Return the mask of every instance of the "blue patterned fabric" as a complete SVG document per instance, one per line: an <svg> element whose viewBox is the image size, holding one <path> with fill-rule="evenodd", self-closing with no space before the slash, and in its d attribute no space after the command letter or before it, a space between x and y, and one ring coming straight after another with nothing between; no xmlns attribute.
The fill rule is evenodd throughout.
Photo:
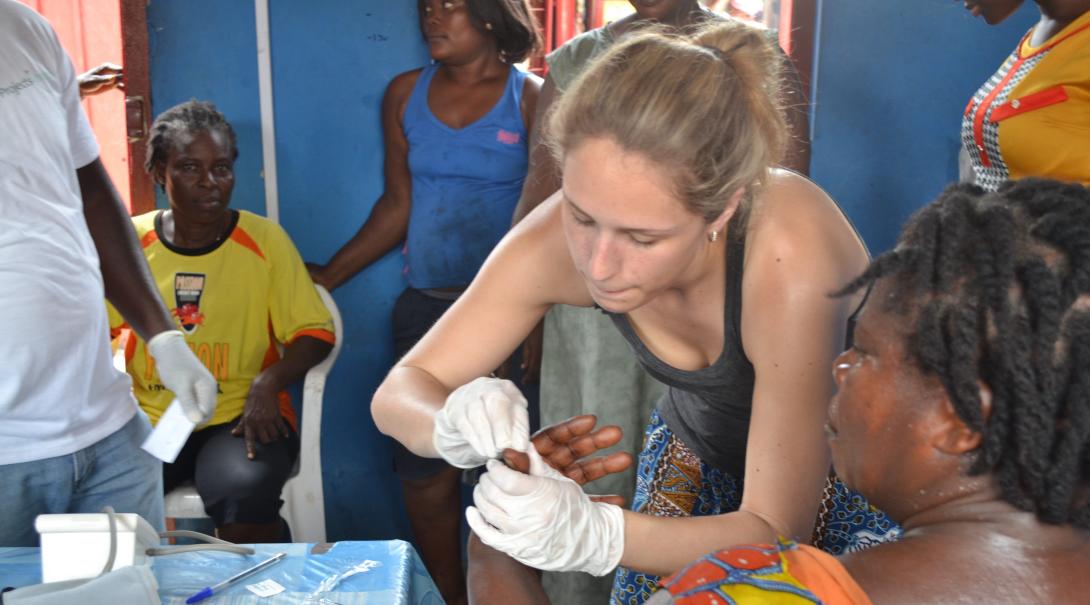
<svg viewBox="0 0 1090 605"><path fill-rule="evenodd" d="M707 516L736 511L740 505L743 487L743 481L706 464L693 454L670 430L656 410L652 415L646 430L644 446L638 460L636 491L632 505L633 511L664 517ZM880 511L869 505L864 497L850 490L832 476L827 484L815 533L815 545L832 554L858 551L878 543L899 539L900 527ZM610 600L611 605L642 605L657 588L660 577L618 567Z"/></svg>
<svg viewBox="0 0 1090 605"><path fill-rule="evenodd" d="M902 533L901 527L883 512L873 506L860 494L851 490L838 479L834 477L827 482L813 542L815 546L833 555L857 552L881 543L894 541L900 538Z"/></svg>

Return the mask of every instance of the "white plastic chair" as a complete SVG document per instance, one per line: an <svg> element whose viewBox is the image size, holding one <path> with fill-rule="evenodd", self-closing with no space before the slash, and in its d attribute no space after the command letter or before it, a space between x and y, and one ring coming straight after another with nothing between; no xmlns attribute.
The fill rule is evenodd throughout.
<svg viewBox="0 0 1090 605"><path fill-rule="evenodd" d="M342 318L331 294L324 287L315 285L319 295L332 316L336 337L333 348L325 359L307 372L304 382L298 472L288 479L281 496L285 503L281 512L288 522L295 542L317 543L326 541L326 530L321 459L321 442L320 435L323 398L326 379L339 354L344 337Z"/></svg>
<svg viewBox="0 0 1090 605"><path fill-rule="evenodd" d="M282 492L283 506L280 514L287 520L295 542L317 543L326 541L326 531L321 462L321 444L320 435L323 397L326 379L339 354L344 336L342 319L332 295L321 286L315 285L318 294L332 316L337 341L326 358L308 371L304 379L299 454L296 465ZM166 495L164 505L166 518L206 518L203 503L193 484L189 483L176 488Z"/></svg>

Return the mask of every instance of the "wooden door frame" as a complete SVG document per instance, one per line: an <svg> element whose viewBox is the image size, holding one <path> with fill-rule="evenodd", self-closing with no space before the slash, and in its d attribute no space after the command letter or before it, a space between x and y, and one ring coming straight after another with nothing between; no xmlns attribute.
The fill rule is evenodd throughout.
<svg viewBox="0 0 1090 605"><path fill-rule="evenodd" d="M819 0L781 0L779 23L779 43L794 63L801 80L802 88L809 100L813 98L811 87L815 44L817 8Z"/></svg>
<svg viewBox="0 0 1090 605"><path fill-rule="evenodd" d="M124 67L126 112L128 125L128 139L131 211L134 216L155 210L155 185L151 176L145 172L144 165L152 115L148 24L146 10L147 0L120 0L122 43L122 58Z"/></svg>

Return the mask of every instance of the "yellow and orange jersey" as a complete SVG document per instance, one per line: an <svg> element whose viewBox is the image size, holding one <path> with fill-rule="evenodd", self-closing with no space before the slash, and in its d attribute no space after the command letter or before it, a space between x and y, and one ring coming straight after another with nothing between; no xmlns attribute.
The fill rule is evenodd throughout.
<svg viewBox="0 0 1090 605"><path fill-rule="evenodd" d="M333 344L335 338L331 316L319 297L298 252L283 229L271 221L245 211L239 211L227 237L201 250L188 250L169 245L161 236L161 210L132 218L161 297L185 336L190 347L219 383L218 404L209 426L229 422L242 413L252 380L265 368L280 359L278 344L288 344L300 336L310 336ZM155 424L173 398L160 381L144 341L134 336L126 345L126 368L132 379L135 397ZM127 326L113 306L108 304L111 331L114 336ZM281 392L281 412L294 427L296 418L287 395Z"/></svg>

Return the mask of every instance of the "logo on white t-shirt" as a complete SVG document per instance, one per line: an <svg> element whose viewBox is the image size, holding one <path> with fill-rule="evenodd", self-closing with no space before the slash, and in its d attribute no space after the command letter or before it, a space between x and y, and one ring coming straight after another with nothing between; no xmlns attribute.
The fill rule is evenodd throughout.
<svg viewBox="0 0 1090 605"><path fill-rule="evenodd" d="M14 81L8 82L0 85L0 98L8 96L21 94L23 90L27 89L41 82L47 81L49 74L43 71L32 73L28 71L24 71L24 75L20 78Z"/></svg>

